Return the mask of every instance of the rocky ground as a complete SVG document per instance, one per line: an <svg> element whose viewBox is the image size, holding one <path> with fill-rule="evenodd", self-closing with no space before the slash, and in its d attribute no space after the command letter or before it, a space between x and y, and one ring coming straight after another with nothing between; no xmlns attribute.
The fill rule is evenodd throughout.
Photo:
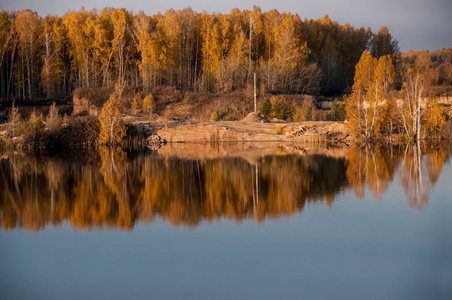
<svg viewBox="0 0 452 300"><path fill-rule="evenodd" d="M263 118L259 114L251 113L240 121L216 121L201 122L193 120L172 120L165 122L160 119L153 121L137 120L131 121L139 130L143 130L150 144L161 143L209 143L214 144L222 142L287 142L291 143L306 142L325 142L329 141L338 142L346 142L351 141L348 131L347 125L343 122L318 121L300 122L285 122L277 120L269 121Z"/></svg>

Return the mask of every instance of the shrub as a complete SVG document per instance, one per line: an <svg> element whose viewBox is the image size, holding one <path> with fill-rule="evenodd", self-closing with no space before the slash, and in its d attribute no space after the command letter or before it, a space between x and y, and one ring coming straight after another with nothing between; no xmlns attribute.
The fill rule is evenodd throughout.
<svg viewBox="0 0 452 300"><path fill-rule="evenodd" d="M213 112L212 113L210 117L210 120L213 121L219 121L219 117L217 113L215 111Z"/></svg>
<svg viewBox="0 0 452 300"><path fill-rule="evenodd" d="M99 135L100 131L100 126L99 122L97 118L89 117L78 117L76 118L71 118L68 122L68 126L62 128L62 131L59 138L59 143L63 146L70 146L85 147L94 145L98 140Z"/></svg>
<svg viewBox="0 0 452 300"><path fill-rule="evenodd" d="M152 115L155 109L155 101L154 96L150 93L143 99L142 108L144 113L148 113L150 117L151 119L152 117Z"/></svg>
<svg viewBox="0 0 452 300"><path fill-rule="evenodd" d="M277 134L280 135L282 134L283 130L282 126L281 125L277 125L276 130Z"/></svg>
<svg viewBox="0 0 452 300"><path fill-rule="evenodd" d="M293 120L296 121L308 121L312 120L312 112L315 107L313 101L310 99L304 99L300 107L295 107L295 110L293 114Z"/></svg>
<svg viewBox="0 0 452 300"><path fill-rule="evenodd" d="M271 110L272 106L270 99L266 98L263 102L260 109L261 114L266 118L269 118L271 114Z"/></svg>
<svg viewBox="0 0 452 300"><path fill-rule="evenodd" d="M19 108L14 105L14 102L8 116L8 130L10 134L10 135L14 136L16 135L16 131L19 125L20 121L20 117Z"/></svg>
<svg viewBox="0 0 452 300"><path fill-rule="evenodd" d="M430 135L434 135L441 131L444 126L446 120L446 116L442 108L439 104L436 96L432 91L428 96L427 105L425 115L426 113L426 129Z"/></svg>
<svg viewBox="0 0 452 300"><path fill-rule="evenodd" d="M30 115L27 125L27 131L31 130L32 131L40 131L44 130L45 126L43 119L44 119L43 115L41 114L37 115L34 110Z"/></svg>
<svg viewBox="0 0 452 300"><path fill-rule="evenodd" d="M20 122L19 122L13 135L18 137L24 134L28 128L28 120L24 120Z"/></svg>
<svg viewBox="0 0 452 300"><path fill-rule="evenodd" d="M345 104L344 102L340 103L336 98L333 103L331 111L333 120L336 121L344 121L345 119L346 113L345 108Z"/></svg>
<svg viewBox="0 0 452 300"><path fill-rule="evenodd" d="M33 111L29 118L25 124L24 133L24 144L30 149L41 149L45 148L48 144L49 137L45 130L45 125L43 119L44 119L42 114L38 115Z"/></svg>
<svg viewBox="0 0 452 300"><path fill-rule="evenodd" d="M63 119L59 114L58 108L56 108L55 101L51 106L48 115L46 119L46 125L49 130L51 133L55 133L61 130L61 127L63 123Z"/></svg>
<svg viewBox="0 0 452 300"><path fill-rule="evenodd" d="M285 100L286 99L281 96L279 96L274 105L272 109L273 113L275 118L283 120L286 120L288 116L288 109Z"/></svg>

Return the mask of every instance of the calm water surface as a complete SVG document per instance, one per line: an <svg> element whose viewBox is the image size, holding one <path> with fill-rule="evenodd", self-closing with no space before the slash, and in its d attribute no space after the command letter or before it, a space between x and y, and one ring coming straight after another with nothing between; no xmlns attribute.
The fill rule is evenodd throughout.
<svg viewBox="0 0 452 300"><path fill-rule="evenodd" d="M194 148L181 149L163 148L153 153L128 155L119 149L104 149L95 155L80 155L70 158L42 158L5 154L0 162L0 299L302 299L452 299L452 170L449 151L439 147L433 149L418 145L410 147L326 149L273 147L272 151L251 149L230 152L219 149Z"/></svg>

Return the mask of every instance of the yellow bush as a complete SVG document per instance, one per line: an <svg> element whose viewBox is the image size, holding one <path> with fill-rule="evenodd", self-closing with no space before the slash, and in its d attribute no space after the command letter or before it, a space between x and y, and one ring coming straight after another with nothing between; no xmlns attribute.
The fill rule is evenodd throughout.
<svg viewBox="0 0 452 300"><path fill-rule="evenodd" d="M210 117L210 120L213 121L219 121L219 117L217 113L215 111L213 112L212 113Z"/></svg>
<svg viewBox="0 0 452 300"><path fill-rule="evenodd" d="M155 108L155 100L152 94L150 92L143 100L142 104L142 108L144 113L148 113L151 117L153 113Z"/></svg>

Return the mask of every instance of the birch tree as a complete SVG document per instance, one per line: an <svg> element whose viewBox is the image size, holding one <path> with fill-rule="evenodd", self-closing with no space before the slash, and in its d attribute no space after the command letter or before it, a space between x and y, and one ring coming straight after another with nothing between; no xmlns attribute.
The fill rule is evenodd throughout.
<svg viewBox="0 0 452 300"><path fill-rule="evenodd" d="M421 103L422 97L425 89L423 76L419 72L417 69L409 69L405 77L405 81L403 85L402 96L403 97L400 105L398 105L398 111L403 123L403 127L408 138L416 140L420 138L421 128L421 114L422 116Z"/></svg>
<svg viewBox="0 0 452 300"><path fill-rule="evenodd" d="M36 70L37 64L37 49L39 48L41 41L41 18L36 11L26 9L21 11L17 12L15 23L16 29L19 35L20 54L23 60L24 58L26 69L26 82L28 94L30 101L35 94L35 86L38 82L36 78L38 74Z"/></svg>
<svg viewBox="0 0 452 300"><path fill-rule="evenodd" d="M99 119L101 127L100 136L99 136L101 144L111 145L115 145L120 143L126 132L126 129L122 119L122 104L113 93L107 102L103 106L101 114L99 115Z"/></svg>
<svg viewBox="0 0 452 300"><path fill-rule="evenodd" d="M352 93L348 99L346 106L346 111L348 116L351 132L356 136L364 138L367 141L377 136L384 125L385 116L388 112L388 96L394 77L394 72L390 57L383 57L378 60L372 57L368 51L364 51L357 65Z"/></svg>

